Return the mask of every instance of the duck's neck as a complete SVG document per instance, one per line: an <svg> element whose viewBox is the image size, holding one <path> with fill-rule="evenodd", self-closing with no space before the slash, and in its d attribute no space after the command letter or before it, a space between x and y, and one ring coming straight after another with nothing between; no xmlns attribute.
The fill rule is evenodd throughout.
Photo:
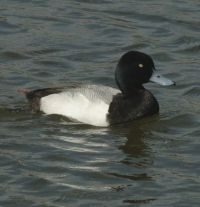
<svg viewBox="0 0 200 207"><path fill-rule="evenodd" d="M140 95L145 89L142 85L135 85L131 87L122 88L121 90L123 94L124 95L129 97L134 96Z"/></svg>

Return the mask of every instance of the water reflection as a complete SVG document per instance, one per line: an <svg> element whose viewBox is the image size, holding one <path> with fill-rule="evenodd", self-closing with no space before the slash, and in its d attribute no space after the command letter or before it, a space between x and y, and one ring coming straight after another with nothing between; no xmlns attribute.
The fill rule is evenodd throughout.
<svg viewBox="0 0 200 207"><path fill-rule="evenodd" d="M130 123L129 123L125 125L121 125L115 132L116 133L123 133L123 134L126 138L126 142L119 147L120 151L121 150L130 157L134 158L151 157L151 152L150 148L147 143L148 137L151 132L151 129L158 118L157 116L153 116L155 117L150 117L146 119L137 120L137 121Z"/></svg>
<svg viewBox="0 0 200 207"><path fill-rule="evenodd" d="M152 117L152 118L136 121L132 123L126 124L112 129L112 132L116 134L120 133L121 138L123 135L126 140L122 142L118 148L125 156L122 156L122 158L119 162L124 166L125 171L121 170L110 173L112 175L119 178L124 178L125 180L138 181L148 181L152 180L152 178L151 171L148 170L152 167L153 161L153 154L149 145L148 141L148 137L151 132L151 128L156 121L158 117ZM131 183L125 187L130 187Z"/></svg>
<svg viewBox="0 0 200 207"><path fill-rule="evenodd" d="M127 140L124 145L123 145L118 148L122 150L122 151L130 156L135 157L143 157L148 155L147 150L148 148L144 140L145 136L145 132L138 127L139 126L135 126L128 132L127 136Z"/></svg>

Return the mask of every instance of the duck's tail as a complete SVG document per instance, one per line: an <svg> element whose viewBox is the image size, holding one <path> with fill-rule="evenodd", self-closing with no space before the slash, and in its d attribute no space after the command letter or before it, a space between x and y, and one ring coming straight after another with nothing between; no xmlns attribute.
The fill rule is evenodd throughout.
<svg viewBox="0 0 200 207"><path fill-rule="evenodd" d="M28 89L18 89L18 92L21 94L26 95L32 90Z"/></svg>
<svg viewBox="0 0 200 207"><path fill-rule="evenodd" d="M26 96L26 98L27 98L30 105L31 110L34 112L39 112L40 110L40 99L45 96L56 93L60 93L63 89L64 88L45 88L43 89L32 90L28 89L19 89L18 92Z"/></svg>

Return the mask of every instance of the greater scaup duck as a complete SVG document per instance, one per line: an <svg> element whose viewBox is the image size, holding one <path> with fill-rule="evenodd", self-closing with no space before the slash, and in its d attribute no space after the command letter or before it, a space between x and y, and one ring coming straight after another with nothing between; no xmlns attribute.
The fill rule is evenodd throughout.
<svg viewBox="0 0 200 207"><path fill-rule="evenodd" d="M129 51L120 58L115 71L115 80L120 90L111 87L100 85L75 85L65 88L48 88L31 91L27 90L21 90L21 92L25 93L32 110L36 112L40 111L46 114L53 114L62 115L74 120L87 124L97 126L106 126L131 121L141 117L152 115L159 112L159 106L157 101L151 92L150 92L143 87L143 84L150 81L158 83L162 85L174 85L174 82L162 76L155 71L154 62L150 56L141 52L135 51Z"/></svg>

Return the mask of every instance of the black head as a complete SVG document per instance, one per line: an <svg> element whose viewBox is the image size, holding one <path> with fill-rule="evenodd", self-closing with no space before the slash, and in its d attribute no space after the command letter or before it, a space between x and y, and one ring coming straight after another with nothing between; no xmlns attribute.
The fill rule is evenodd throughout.
<svg viewBox="0 0 200 207"><path fill-rule="evenodd" d="M149 82L149 80L152 75L154 68L154 64L152 59L150 56L140 52L135 51L132 51L125 53L120 59L116 68L115 75L116 82L120 90L124 93L130 93L138 89L139 89L143 88L142 84Z"/></svg>

